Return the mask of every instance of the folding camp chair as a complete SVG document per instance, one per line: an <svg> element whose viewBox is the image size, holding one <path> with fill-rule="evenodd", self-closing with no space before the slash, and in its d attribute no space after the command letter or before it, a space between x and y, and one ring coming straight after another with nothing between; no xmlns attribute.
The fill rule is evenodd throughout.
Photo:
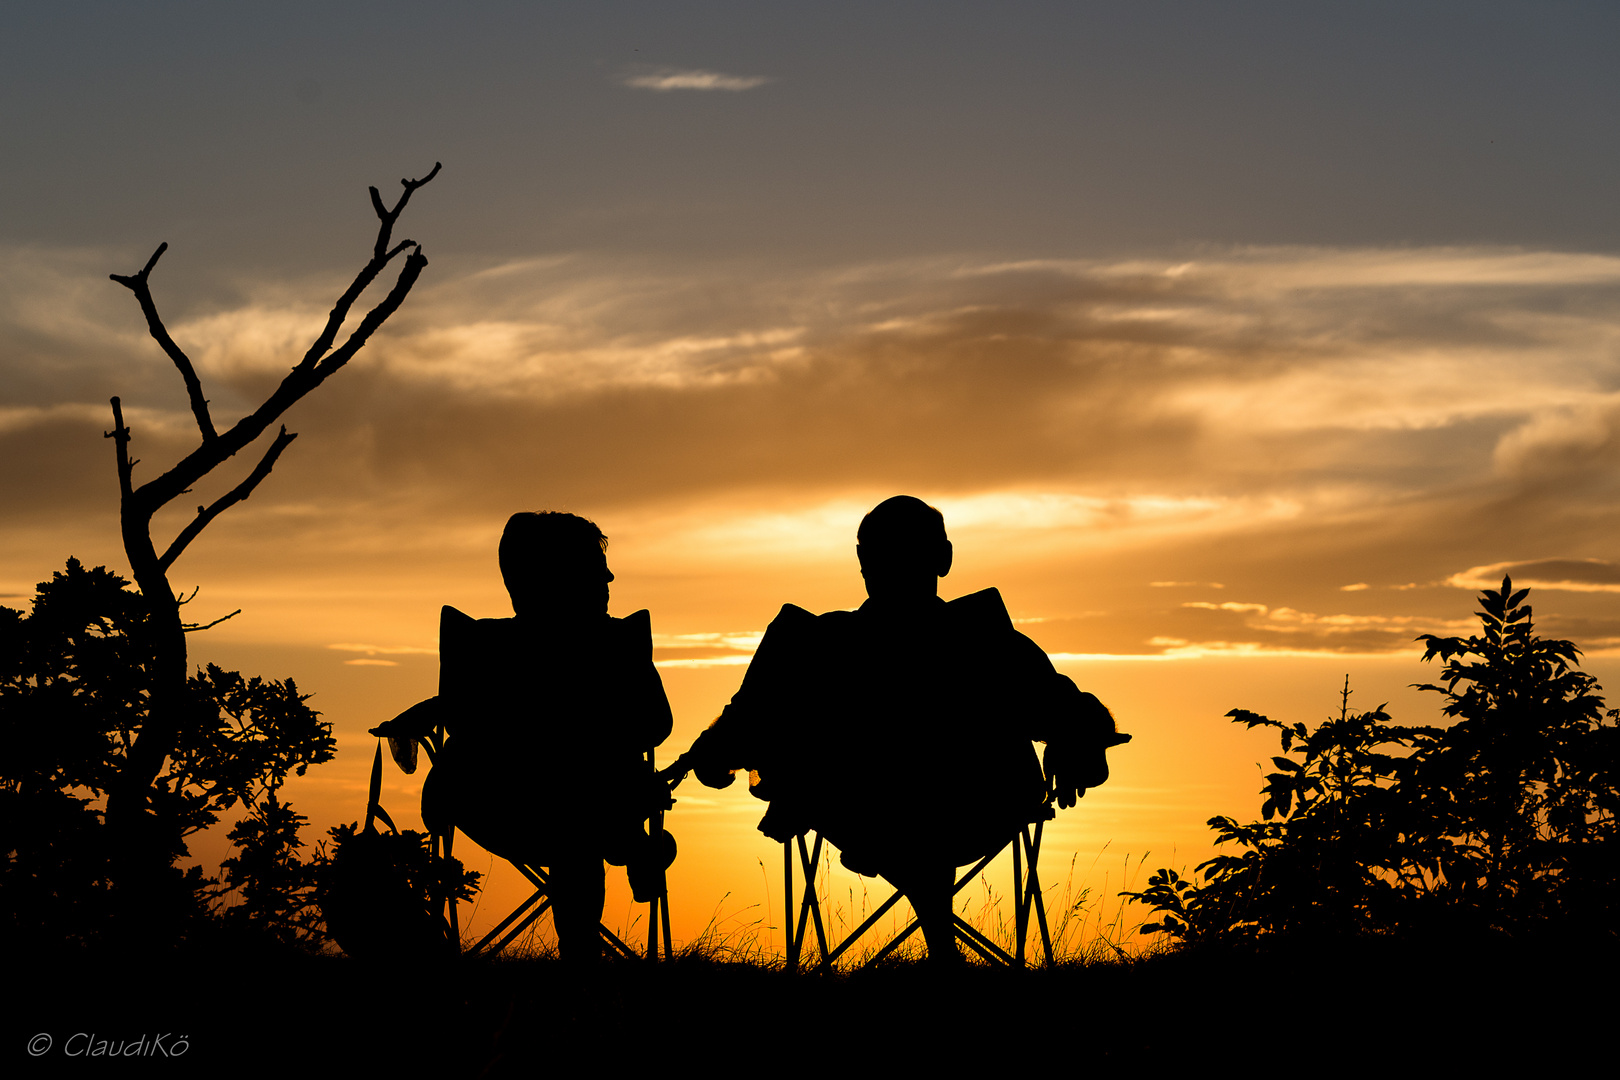
<svg viewBox="0 0 1620 1080"><path fill-rule="evenodd" d="M386 738L396 763L408 774L416 772L418 747L428 755L430 764L444 746L445 734L437 696L419 703L390 721L371 730L371 734ZM551 907L549 880L544 869L507 859L534 887L534 892L468 951L468 955L499 953ZM659 870L658 893L648 902L649 937L645 957L658 961L661 938L663 955L667 960L672 954L669 908L664 870ZM451 857L455 832L454 826L440 832L430 830L435 855ZM635 959L639 954L601 923L598 930L608 945L618 954ZM460 941L458 913L454 902L447 902L444 914L454 940ZM654 812L649 824L652 835L662 831L664 810ZM645 752L649 772L653 772L653 750Z"/></svg>
<svg viewBox="0 0 1620 1080"><path fill-rule="evenodd" d="M1048 802L1005 843L980 860L954 883L952 897L982 872L1001 853L1012 847L1015 909L1015 952L1010 955L953 911L955 937L990 963L1022 968L1026 965L1026 941L1032 912L1039 926L1046 965L1053 964L1053 953L1038 875L1038 859L1044 824L1055 815ZM824 842L818 832L810 844L806 839L815 830L807 830L783 844L785 909L788 944L786 971L798 972L809 926L812 920L821 956L816 970L828 969L904 897L898 889L835 948L829 948L813 880ZM915 918L861 966L867 967L887 957L920 928ZM803 887L795 915L793 855L795 845L803 875Z"/></svg>

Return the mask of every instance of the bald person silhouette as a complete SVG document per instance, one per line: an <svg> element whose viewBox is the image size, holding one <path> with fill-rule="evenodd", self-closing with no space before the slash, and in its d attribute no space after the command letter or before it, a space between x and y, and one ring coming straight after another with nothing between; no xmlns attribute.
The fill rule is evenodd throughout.
<svg viewBox="0 0 1620 1080"><path fill-rule="evenodd" d="M915 911L933 960L959 961L952 916L954 869L998 850L1023 825L1045 815L1049 800L1065 808L1109 777L1105 750L1124 741L1105 705L1057 672L1041 648L1015 629L999 593L992 588L947 602L939 597L939 580L952 569L953 552L940 511L912 496L896 496L876 506L859 525L856 552L869 599L857 610L815 614L788 604L770 624L736 696L674 768L692 770L708 787L727 787L738 769L749 771L752 793L771 803L758 828L780 842L813 827L838 848L844 865L862 875L880 875L905 894ZM1044 757L1038 757L1032 743L1045 742Z"/></svg>

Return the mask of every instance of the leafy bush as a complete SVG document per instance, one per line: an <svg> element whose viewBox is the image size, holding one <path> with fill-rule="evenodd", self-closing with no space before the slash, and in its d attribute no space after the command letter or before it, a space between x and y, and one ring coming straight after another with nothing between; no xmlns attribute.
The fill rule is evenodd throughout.
<svg viewBox="0 0 1620 1080"><path fill-rule="evenodd" d="M1419 686L1445 696L1446 727L1396 725L1382 708L1352 714L1347 680L1338 715L1313 730L1237 709L1227 714L1236 723L1279 730L1282 751L1262 790L1261 821L1244 824L1225 816L1209 819L1219 844L1235 844L1243 853L1218 856L1198 866L1196 882L1163 868L1151 876L1147 890L1122 894L1152 907L1158 918L1142 927L1189 942L1229 940L1276 934L1334 936L1443 928L1521 933L1565 926L1616 935L1617 862L1617 713L1606 710L1594 677L1577 670L1579 650L1569 641L1536 638L1526 595L1505 578L1501 589L1480 596L1482 634L1461 639L1424 635L1425 661L1442 660L1441 683Z"/></svg>
<svg viewBox="0 0 1620 1080"><path fill-rule="evenodd" d="M287 944L303 946L317 945L325 934L315 896L320 860L302 861L297 852L305 846L297 834L308 819L277 799L273 791L227 834L238 853L221 863L222 885L216 896L238 893L239 902L222 909L221 916L227 923Z"/></svg>
<svg viewBox="0 0 1620 1080"><path fill-rule="evenodd" d="M106 803L149 717L154 652L146 603L123 578L101 567L89 571L73 559L39 587L29 615L0 606L0 877L0 900L10 936L68 941L94 939L119 907L131 908L143 934L162 939L221 892L196 866L182 873L175 864L188 853L185 840L240 804L250 807L249 822L232 835L249 845L227 870L228 880L253 892L248 910L265 911L270 883L256 884L266 838L296 829L301 819L276 801L275 792L286 778L332 758L336 740L293 682L247 678L211 665L188 678L185 722L145 798L142 814L113 841L106 825ZM120 898L113 869L142 866Z"/></svg>
<svg viewBox="0 0 1620 1080"><path fill-rule="evenodd" d="M346 953L361 959L396 959L451 952L459 948L442 913L447 903L472 899L478 887L479 873L465 870L459 860L435 853L429 835L411 830L382 832L369 827L361 828L358 823L334 827L329 834L334 848L318 869L318 898L330 935Z"/></svg>

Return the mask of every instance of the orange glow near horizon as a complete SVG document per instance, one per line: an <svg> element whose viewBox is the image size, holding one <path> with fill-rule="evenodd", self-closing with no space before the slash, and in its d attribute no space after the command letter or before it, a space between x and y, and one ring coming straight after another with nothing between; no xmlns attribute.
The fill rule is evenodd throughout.
<svg viewBox="0 0 1620 1080"><path fill-rule="evenodd" d="M1417 634L1468 634L1473 589L1502 572L1533 586L1542 633L1575 639L1601 674L1620 640L1610 597L1620 583L1607 490L1620 430L1620 397L1602 387L1617 324L1606 306L1582 299L1620 284L1620 258L1485 250L1249 249L1192 262L905 263L742 279L725 266L662 273L577 259L487 265L423 289L367 354L288 417L302 435L253 499L220 518L175 568L203 622L239 606L245 613L191 640L192 660L298 681L337 731L340 757L286 788L315 841L332 825L362 818L373 727L436 691L438 608L449 603L479 618L510 613L494 555L505 516L519 509L566 509L594 519L609 534L614 614L648 608L676 726L658 759L671 762L728 701L764 628L785 601L821 612L862 602L853 535L864 511L892 493L916 494L943 510L957 556L944 596L998 587L1014 619L1080 686L1104 699L1136 741L1112 753L1113 779L1050 825L1042 868L1051 907L1087 889L1086 918L1115 918L1118 892L1161 864L1187 870L1209 855L1207 818L1251 813L1268 742L1221 719L1234 706L1309 721L1328 714L1347 672L1361 708L1387 701L1402 720L1436 714L1418 693ZM672 877L675 938L780 948L780 849L754 831L762 808L739 786L712 793L688 778L668 823L682 846ZM0 533L6 602L16 606L68 555L121 568L108 462L98 457L52 480L56 508L16 516ZM315 306L301 293L267 288L261 298L175 323L220 403L252 399ZM0 435L99 451L104 420L95 406L0 409ZM187 445L182 399L172 393L129 409L139 455L160 462ZM521 898L522 881L462 839L456 852L489 881L463 925L476 934ZM822 886L846 917L882 888L833 866ZM402 827L414 821L421 781L389 769L383 801ZM619 873L610 874L608 925L643 938ZM120 308L104 336L158 366ZM212 870L224 854L225 824L193 843L193 856ZM985 883L1003 895L1008 873L996 868ZM518 754L545 753L543 732Z"/></svg>

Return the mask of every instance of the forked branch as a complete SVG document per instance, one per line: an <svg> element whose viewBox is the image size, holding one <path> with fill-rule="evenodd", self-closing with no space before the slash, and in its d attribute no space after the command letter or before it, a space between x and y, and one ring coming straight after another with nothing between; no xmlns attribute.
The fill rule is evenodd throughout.
<svg viewBox="0 0 1620 1080"><path fill-rule="evenodd" d="M415 190L431 181L443 165L436 162L432 170L421 180L401 179L404 190L392 210L384 206L377 188L369 187L372 205L380 223L371 259L335 304L322 331L298 365L299 369L312 368L333 346L337 334L355 301L394 257L408 247L415 247L418 256L421 248L408 238L389 248L394 225Z"/></svg>
<svg viewBox="0 0 1620 1080"><path fill-rule="evenodd" d="M372 195L380 222L373 255L335 305L320 335L264 403L217 437L205 437L203 443L165 473L128 493L132 512L150 516L255 439L295 403L344 365L401 305L428 262L418 245L408 239L388 248L393 226L415 189L427 184L442 167L439 163L421 180L403 180L405 190L392 210L381 205L380 196ZM408 247L412 248L391 291L368 313L340 349L332 350L334 339L358 297L396 255ZM138 276L120 280L143 296L143 311L150 294L139 291L156 258ZM199 386L193 406L201 402Z"/></svg>
<svg viewBox="0 0 1620 1080"><path fill-rule="evenodd" d="M404 190L392 210L385 209L376 186L368 188L372 203L381 223L374 249L374 258L386 260L405 246L409 246L412 242L408 240L403 241L390 252L387 247L393 225L407 204L412 193L432 180L441 168L441 163L436 162L434 168L421 180L401 179Z"/></svg>
<svg viewBox="0 0 1620 1080"><path fill-rule="evenodd" d="M180 373L186 388L193 413L205 442L216 438L216 433L200 383L191 361L169 334L155 306L148 283L149 274L169 246L163 241L142 269L135 275L128 276L113 274L109 278L134 292L147 321L150 334L175 364Z"/></svg>
<svg viewBox="0 0 1620 1080"><path fill-rule="evenodd" d="M247 499L258 484L267 477L285 447L297 437L283 426L267 451L250 475L228 493L207 507L198 506L196 517L182 530L159 560L159 569L165 572L191 542L212 520L229 507Z"/></svg>

